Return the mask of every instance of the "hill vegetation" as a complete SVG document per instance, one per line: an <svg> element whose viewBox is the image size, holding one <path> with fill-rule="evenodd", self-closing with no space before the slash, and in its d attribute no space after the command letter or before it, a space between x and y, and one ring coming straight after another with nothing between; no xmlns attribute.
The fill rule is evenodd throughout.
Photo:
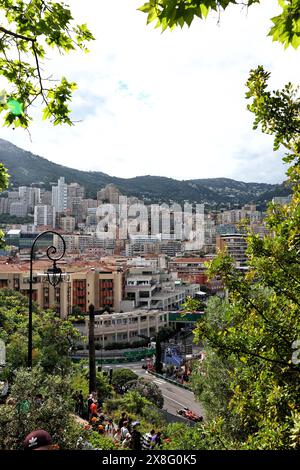
<svg viewBox="0 0 300 470"><path fill-rule="evenodd" d="M127 179L110 176L102 172L82 171L66 167L52 162L46 159L23 150L8 142L0 139L0 160L8 170L11 176L10 181L10 186L30 186L41 185L47 189L51 188L51 184L55 183L59 177L64 176L67 183L76 182L85 187L87 196L95 198L98 190L109 184L115 184L124 195L137 197L149 203L160 203L174 201L180 203L186 201L200 203L205 203L213 207L217 206L234 207L244 204L251 203L264 204L269 201L275 196L284 196L290 194L290 189L283 184L277 185L262 183L245 183L226 178L198 179L181 181L165 177L145 175Z"/></svg>

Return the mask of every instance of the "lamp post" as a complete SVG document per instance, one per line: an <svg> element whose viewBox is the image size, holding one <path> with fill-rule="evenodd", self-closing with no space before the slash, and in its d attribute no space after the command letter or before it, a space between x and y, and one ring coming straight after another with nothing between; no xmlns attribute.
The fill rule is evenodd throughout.
<svg viewBox="0 0 300 470"><path fill-rule="evenodd" d="M102 372L103 366L103 346L101 343L100 350L100 366Z"/></svg>
<svg viewBox="0 0 300 470"><path fill-rule="evenodd" d="M47 274L48 281L51 285L55 287L61 282L62 278L62 272L60 268L56 264L64 255L66 250L66 246L64 238L58 233L52 230L48 230L39 234L34 240L31 248L30 257L30 267L29 290L29 310L28 333L28 368L32 368L32 320L33 298L33 262L35 245L41 237L47 234L51 234L56 235L62 240L63 246L62 254L55 258L51 257L56 254L57 250L53 245L49 246L46 251L46 254L49 260L53 262L53 267L48 269Z"/></svg>
<svg viewBox="0 0 300 470"><path fill-rule="evenodd" d="M95 340L94 336L95 320L95 309L94 305L90 304L89 307L89 393L92 393L96 391L96 369L95 348Z"/></svg>

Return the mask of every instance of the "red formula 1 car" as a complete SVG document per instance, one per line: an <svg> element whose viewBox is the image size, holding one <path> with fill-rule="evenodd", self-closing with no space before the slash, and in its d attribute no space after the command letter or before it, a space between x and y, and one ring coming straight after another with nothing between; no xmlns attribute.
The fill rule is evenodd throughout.
<svg viewBox="0 0 300 470"><path fill-rule="evenodd" d="M197 414L188 408L184 408L176 411L181 416L185 418L195 422L199 422L203 421L203 416L201 416Z"/></svg>

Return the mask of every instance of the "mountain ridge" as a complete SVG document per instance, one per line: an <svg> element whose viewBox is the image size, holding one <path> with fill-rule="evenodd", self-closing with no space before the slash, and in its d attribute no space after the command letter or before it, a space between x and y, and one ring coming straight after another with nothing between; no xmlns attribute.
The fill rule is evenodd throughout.
<svg viewBox="0 0 300 470"><path fill-rule="evenodd" d="M275 184L237 181L229 178L210 178L186 180L179 180L172 178L148 175L129 178L121 178L98 171L87 171L74 169L58 164L20 148L8 141L0 138L0 160L6 167L11 175L10 182L11 186L27 186L42 185L47 189L61 176L65 177L67 183L76 182L84 186L88 197L96 197L96 192L108 184L115 184L124 195L137 197L151 203L171 202L172 201L181 203L185 201L201 203L205 203L211 206L238 206L249 203L264 205L275 196L286 196L292 191L283 184Z"/></svg>

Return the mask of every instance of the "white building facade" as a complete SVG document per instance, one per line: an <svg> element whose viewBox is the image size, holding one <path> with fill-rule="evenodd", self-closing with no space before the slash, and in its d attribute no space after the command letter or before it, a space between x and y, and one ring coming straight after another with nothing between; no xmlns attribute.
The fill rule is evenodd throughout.
<svg viewBox="0 0 300 470"><path fill-rule="evenodd" d="M147 311L139 310L130 312L98 315L95 316L95 327L94 331L95 337L95 343L103 347L111 343L137 341L141 339L138 335L142 335L150 337L154 335L162 328L168 326L169 323L168 312L161 312L157 310L151 310ZM88 319L86 321L84 335L88 337L88 329L89 323Z"/></svg>

